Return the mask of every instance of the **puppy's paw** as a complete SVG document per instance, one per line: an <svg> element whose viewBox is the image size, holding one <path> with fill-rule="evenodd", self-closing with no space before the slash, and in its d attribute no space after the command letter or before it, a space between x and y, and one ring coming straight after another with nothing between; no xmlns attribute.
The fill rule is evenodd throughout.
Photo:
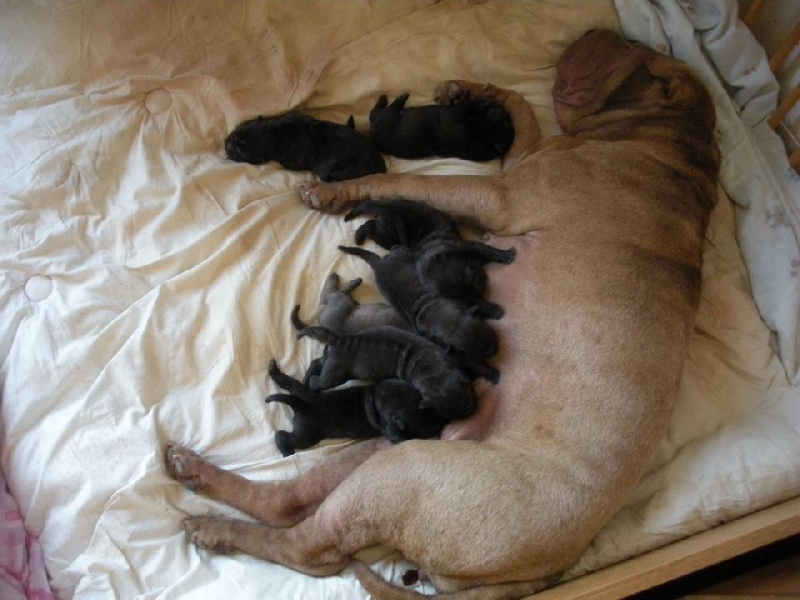
<svg viewBox="0 0 800 600"><path fill-rule="evenodd" d="M512 247L505 251L504 252L502 258L501 263L506 264L510 264L514 262L517 253L516 248Z"/></svg>
<svg viewBox="0 0 800 600"><path fill-rule="evenodd" d="M220 553L227 553L235 549L233 532L231 527L232 523L229 519L210 517L193 517L185 520L183 524L184 530L189 541L200 548L211 550Z"/></svg>
<svg viewBox="0 0 800 600"><path fill-rule="evenodd" d="M167 446L165 459L167 471L176 480L183 484L188 488L196 491L202 489L207 483L208 478L216 468L210 463L191 450L182 446L171 444Z"/></svg>

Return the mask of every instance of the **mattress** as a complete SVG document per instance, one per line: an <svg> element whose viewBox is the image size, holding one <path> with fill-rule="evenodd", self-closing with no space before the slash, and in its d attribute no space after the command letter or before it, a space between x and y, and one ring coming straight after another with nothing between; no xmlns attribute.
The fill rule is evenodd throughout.
<svg viewBox="0 0 800 600"><path fill-rule="evenodd" d="M298 302L312 318L327 274L366 278L357 299L379 300L371 273L336 247L351 242L356 223L305 209L296 188L313 174L229 162L221 152L225 135L245 118L294 109L343 124L352 113L360 129L379 94L411 93L409 105L429 103L439 82L452 78L486 81L521 92L532 105L546 135L557 134L550 93L556 61L567 44L588 28L608 27L687 61L707 84L718 107L718 142L723 153L719 203L707 235L702 299L677 406L668 434L637 490L566 577L581 575L800 494L800 395L798 391L798 307L800 303L800 184L763 120L774 107L777 89L760 48L735 19L735 3L626 0L578 3L568 0L471 2L459 0L240 2L44 1L0 5L0 295L2 376L2 470L28 531L39 539L53 592L60 598L367 598L351 571L316 579L248 556L211 554L187 544L180 525L188 514L235 514L234 510L186 490L166 474L162 452L167 441L182 443L252 481L292 478L349 442L339 439L283 459L274 444L275 430L290 427L291 410L263 399L276 390L266 373L270 358L297 376L321 350L317 342L297 339L288 317ZM389 172L480 175L497 172L501 162L472 163L455 159L387 160ZM374 548L360 556L396 582L407 565L392 549Z"/></svg>

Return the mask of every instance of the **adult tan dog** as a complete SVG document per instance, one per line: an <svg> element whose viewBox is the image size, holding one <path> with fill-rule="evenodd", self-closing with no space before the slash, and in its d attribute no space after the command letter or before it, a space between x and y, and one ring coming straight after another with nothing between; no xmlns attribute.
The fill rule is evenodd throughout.
<svg viewBox="0 0 800 600"><path fill-rule="evenodd" d="M501 101L512 117L517 135L500 175L490 177L378 175L305 189L304 198L313 208L339 210L356 201L400 196L422 201L511 240L518 252L514 264L490 270L491 298L507 309L499 323L501 383L485 393L478 417L449 430L448 441L413 441L390 447L378 439L353 445L293 481L255 484L217 468L184 447L169 447L167 465L177 479L251 514L263 524L211 518L188 519L185 527L193 543L218 550L239 550L315 575L332 574L352 564L353 553L374 543L396 548L426 571L438 592L458 592L454 598L517 598L541 588L543 582L571 566L636 485L664 433L676 394L700 290L701 251L707 220L715 202L718 155L713 141L714 115L709 95L683 64L606 31L592 31L570 46L559 62L554 93L556 113L565 135L542 140L531 107L516 92L464 82L450 82L444 89L451 99L464 91ZM384 582L364 566L354 563L360 578L375 598L403 598L416 596Z"/></svg>

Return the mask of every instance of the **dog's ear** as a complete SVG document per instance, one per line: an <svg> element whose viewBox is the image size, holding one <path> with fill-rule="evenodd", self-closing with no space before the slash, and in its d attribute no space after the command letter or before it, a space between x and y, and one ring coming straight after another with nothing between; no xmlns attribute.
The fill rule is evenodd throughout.
<svg viewBox="0 0 800 600"><path fill-rule="evenodd" d="M688 73L688 67L676 60L660 54L654 53L645 60L645 68L658 82L660 86L660 97L657 102L664 107L673 107L688 108L701 102L699 96L704 92Z"/></svg>

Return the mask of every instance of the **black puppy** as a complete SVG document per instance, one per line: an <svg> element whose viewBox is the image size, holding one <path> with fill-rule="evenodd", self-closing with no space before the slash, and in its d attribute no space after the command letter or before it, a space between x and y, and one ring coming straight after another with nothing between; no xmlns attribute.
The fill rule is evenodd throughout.
<svg viewBox="0 0 800 600"><path fill-rule="evenodd" d="M430 408L420 408L421 395L409 382L397 379L385 379L373 385L360 385L326 391L314 391L281 371L273 359L269 366L269 375L277 385L286 390L289 394L272 394L266 398L266 402L280 402L289 405L293 410L292 431L281 430L276 433L276 445L283 456L291 455L297 450L308 448L325 439L337 438L366 439L382 435L393 443L416 438L427 439L438 435L447 421Z"/></svg>
<svg viewBox="0 0 800 600"><path fill-rule="evenodd" d="M388 304L362 304L353 299L351 293L363 282L360 277L340 286L340 278L335 272L328 276L321 292L320 301L322 308L319 319L319 324L339 334L355 333L369 326L389 325L406 329L411 329L411 325L405 317L396 309Z"/></svg>
<svg viewBox="0 0 800 600"><path fill-rule="evenodd" d="M355 242L360 245L367 239L372 239L379 245L387 249L397 245L407 246L415 250L417 268L424 283L432 293L457 300L475 309L475 314L485 318L500 318L504 310L498 305L485 300L486 278L484 265L489 262L509 264L515 259L515 249L501 250L483 243L464 240L452 219L444 213L424 204L401 199L385 201L364 201L346 215L346 221L362 216L374 217L357 228Z"/></svg>
<svg viewBox="0 0 800 600"><path fill-rule="evenodd" d="M387 250L396 245L406 246L414 249L424 241L432 236L436 236L448 239L462 239L455 222L446 214L423 203L399 198L390 200L380 201L369 200L361 202L344 217L345 222L363 216L373 217L358 227L354 238L358 245L362 245L368 238Z"/></svg>
<svg viewBox="0 0 800 600"><path fill-rule="evenodd" d="M477 399L470 380L459 368L455 360L436 344L415 333L388 326L370 327L358 333L340 336L323 327L306 326L298 317L299 306L292 312L292 322L299 331L298 338L311 337L326 344L323 356L313 360L306 374L306 386L317 391L333 388L353 379L372 381L397 378L409 382L418 390L422 398L419 408L431 408L447 420L465 418L473 414L477 405Z"/></svg>
<svg viewBox="0 0 800 600"><path fill-rule="evenodd" d="M233 161L262 164L275 160L288 170L311 170L324 181L339 181L376 173L384 173L386 169L383 158L373 142L350 127L313 118L292 110L279 116L271 117L261 116L241 123L229 134L225 142L226 156Z"/></svg>
<svg viewBox="0 0 800 600"><path fill-rule="evenodd" d="M360 248L339 246L340 250L360 257L373 268L378 288L387 300L403 314L418 332L448 350L453 349L462 360L466 371L486 378L495 383L500 379L498 371L483 361L497 353L497 338L493 329L482 319L472 315L465 305L452 299L432 294L422 281L417 270L414 250L401 246L396 246L384 257Z"/></svg>
<svg viewBox="0 0 800 600"><path fill-rule="evenodd" d="M485 265L490 262L509 264L514 260L516 253L515 249L502 250L480 242L432 237L418 246L416 252L416 266L422 280L431 291L442 296L454 299L473 309L475 315L485 318L498 319L502 317L504 312L502 307L485 299L487 280Z"/></svg>
<svg viewBox="0 0 800 600"><path fill-rule="evenodd" d="M410 94L402 94L389 105L387 96L382 95L370 113L370 135L381 152L402 158L416 159L433 156L452 157L475 161L487 161L504 155L512 145L515 133L510 116L504 108L492 100L471 97L466 93L451 104L441 104L404 108Z"/></svg>

